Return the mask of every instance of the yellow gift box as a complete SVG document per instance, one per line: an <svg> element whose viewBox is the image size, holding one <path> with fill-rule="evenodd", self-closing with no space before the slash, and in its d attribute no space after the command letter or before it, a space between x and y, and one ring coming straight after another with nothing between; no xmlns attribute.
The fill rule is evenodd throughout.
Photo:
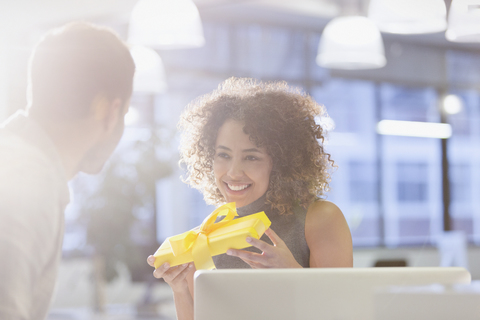
<svg viewBox="0 0 480 320"><path fill-rule="evenodd" d="M242 249L252 245L245 241L247 237L259 239L272 223L263 211L237 219L233 218L237 216L235 204L232 202L219 207L206 218L198 229L191 230L181 234L167 238L161 245L154 255L156 268L167 262L172 266L174 266L194 261L197 270L215 268L212 257L224 253L230 248L237 249ZM215 222L219 216L225 216L221 221Z"/></svg>

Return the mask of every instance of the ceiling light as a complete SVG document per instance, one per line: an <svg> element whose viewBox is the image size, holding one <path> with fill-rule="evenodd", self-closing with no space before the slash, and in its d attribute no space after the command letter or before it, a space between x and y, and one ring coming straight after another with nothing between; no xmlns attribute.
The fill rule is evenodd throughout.
<svg viewBox="0 0 480 320"><path fill-rule="evenodd" d="M133 89L134 92L138 92L156 94L165 92L167 86L165 78L165 70L161 59L157 52L151 48L140 46L133 46L130 51L135 63L135 71Z"/></svg>
<svg viewBox="0 0 480 320"><path fill-rule="evenodd" d="M458 114L463 108L463 103L461 99L461 98L456 95L453 94L449 94L444 97L442 103L443 110L448 114Z"/></svg>
<svg viewBox="0 0 480 320"><path fill-rule="evenodd" d="M377 133L384 135L388 135L405 136L414 137L433 138L446 139L451 137L452 133L452 129L450 124L440 123L422 122L406 121L386 120L382 120L377 123Z"/></svg>
<svg viewBox="0 0 480 320"><path fill-rule="evenodd" d="M445 35L449 41L460 42L480 42L480 1L464 0L452 0L449 13L448 24L448 28Z"/></svg>
<svg viewBox="0 0 480 320"><path fill-rule="evenodd" d="M318 50L316 61L319 65L326 68L345 69L349 70L360 69L371 69L383 67L386 63L382 38L380 33L376 25L366 17L358 16L347 16L334 19L327 24L322 34Z"/></svg>
<svg viewBox="0 0 480 320"><path fill-rule="evenodd" d="M198 47L203 46L205 42L203 34L203 30L198 10L192 0L140 0L135 6L132 12L129 27L129 32L128 41L133 44L149 46L158 49L174 49Z"/></svg>
<svg viewBox="0 0 480 320"><path fill-rule="evenodd" d="M447 27L446 16L446 8L444 0L370 0L368 15L369 18L376 23L380 31L384 32L400 34L414 34L431 33L444 31Z"/></svg>

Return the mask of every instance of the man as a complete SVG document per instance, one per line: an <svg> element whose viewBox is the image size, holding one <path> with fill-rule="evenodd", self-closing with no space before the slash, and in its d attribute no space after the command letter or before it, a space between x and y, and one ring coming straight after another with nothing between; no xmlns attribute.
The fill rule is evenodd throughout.
<svg viewBox="0 0 480 320"><path fill-rule="evenodd" d="M67 182L79 172L98 173L118 143L124 130L124 116L127 112L132 89L134 63L126 45L110 30L85 23L73 23L47 33L36 47L30 61L27 113L19 111L2 124L0 130L0 319L45 319L54 289L58 264L60 259L64 228L64 210L69 200Z"/></svg>

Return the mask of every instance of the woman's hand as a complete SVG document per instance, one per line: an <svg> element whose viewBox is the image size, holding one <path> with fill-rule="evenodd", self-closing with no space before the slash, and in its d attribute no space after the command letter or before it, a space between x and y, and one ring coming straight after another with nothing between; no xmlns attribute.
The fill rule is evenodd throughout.
<svg viewBox="0 0 480 320"><path fill-rule="evenodd" d="M194 314L193 293L189 290L188 281L189 276L193 280L189 274L190 272L194 273L194 264L192 262L177 266L171 267L166 262L153 272L154 277L159 278L163 278L170 286L173 292L176 312L178 320L194 320ZM147 263L154 268L155 257L151 255L147 259Z"/></svg>
<svg viewBox="0 0 480 320"><path fill-rule="evenodd" d="M153 274L155 278L163 278L167 284L169 284L174 292L189 292L188 283L186 277L193 268L194 267L193 263L188 263L178 266L170 267L168 263L164 263L164 264L154 271ZM147 262L150 266L154 267L155 257L151 255L147 258Z"/></svg>
<svg viewBox="0 0 480 320"><path fill-rule="evenodd" d="M228 255L239 257L253 268L302 268L295 259L293 255L282 239L270 228L265 231L265 234L269 237L273 244L273 246L261 240L249 237L246 240L253 246L261 250L262 254L242 250L230 249L227 252Z"/></svg>

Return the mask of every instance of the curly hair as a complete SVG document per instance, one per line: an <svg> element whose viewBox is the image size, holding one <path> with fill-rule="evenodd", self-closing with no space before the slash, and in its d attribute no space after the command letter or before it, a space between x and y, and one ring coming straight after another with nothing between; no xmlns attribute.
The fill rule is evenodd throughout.
<svg viewBox="0 0 480 320"><path fill-rule="evenodd" d="M182 134L180 146L180 163L186 164L187 174L183 181L202 192L207 203L216 205L225 203L225 199L216 185L213 168L217 135L219 129L228 118L244 123L244 131L257 147L264 147L273 161L266 199L267 203L281 214L290 214L295 206L299 205L306 208L318 197L324 197L329 188L330 174L335 165L329 154L325 152L323 145L325 138L324 129L314 121L316 117L328 117L325 108L317 103L308 95L299 89L290 87L284 82L272 82L266 83L248 78L236 78L232 77L221 83L217 89L192 101L182 114L178 127Z"/></svg>

